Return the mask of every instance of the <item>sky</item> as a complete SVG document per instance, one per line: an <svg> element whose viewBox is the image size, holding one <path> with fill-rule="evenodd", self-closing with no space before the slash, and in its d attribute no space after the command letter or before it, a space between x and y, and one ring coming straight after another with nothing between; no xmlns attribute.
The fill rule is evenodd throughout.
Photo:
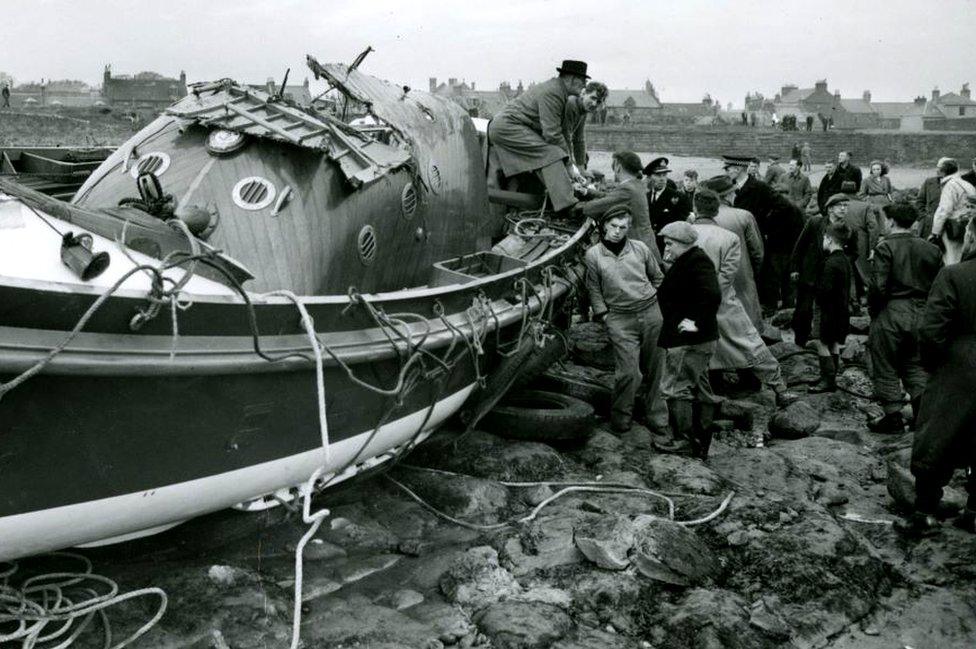
<svg viewBox="0 0 976 649"><path fill-rule="evenodd" d="M820 78L849 98L870 89L874 101L907 101L934 88L958 92L963 82L976 81L972 60L976 49L976 0L559 0L486 1L375 0L0 0L0 70L22 81L67 78L99 83L106 63L119 75L149 70L175 77L184 69L190 82L229 77L247 83L281 78L289 66L291 84L307 76L306 53L323 62L349 62L369 44L374 48L360 70L395 82L426 90L428 77L475 80L479 89L495 89L502 80L531 82L547 79L564 57L588 61L591 76L615 88L639 88L650 78L663 101L699 101L706 92L723 103L741 106L746 92L758 90L771 97L787 82L810 88Z"/></svg>

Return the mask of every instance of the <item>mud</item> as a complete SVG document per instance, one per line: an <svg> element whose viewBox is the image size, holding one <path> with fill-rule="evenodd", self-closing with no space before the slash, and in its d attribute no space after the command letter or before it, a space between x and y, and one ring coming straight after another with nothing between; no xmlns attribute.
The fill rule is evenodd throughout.
<svg viewBox="0 0 976 649"><path fill-rule="evenodd" d="M910 475L905 469L912 436L877 436L865 428L875 406L853 394L870 394L860 346L853 344L839 381L849 392L807 396L775 417L768 394L733 393L708 463L654 452L649 431L637 426L624 436L613 435L599 419L586 442L572 447L508 441L480 430L460 438L455 430L444 429L390 474L443 513L486 528L466 529L432 514L381 474L361 479L318 498L332 513L306 551L302 633L304 646L392 648L481 647L530 649L661 648L970 648L976 645L976 537L946 524L932 537L913 544L897 536L891 525L911 495ZM170 610L140 646L204 649L286 646L290 638L295 545L305 530L298 515L282 508L261 514L227 512L191 523L147 542L90 552L97 571L118 580L124 591L154 584L170 593ZM551 502L533 520L493 529L487 527L523 517L561 488L557 485L503 486L500 482L538 483L564 481L612 482L665 492L674 499L676 520L692 520L715 511L729 492L736 492L726 509L711 522L687 528L667 521L668 509L662 498L631 493L576 492ZM787 342L773 347L798 392L811 377L810 356ZM590 324L572 335L574 360L603 359L598 332ZM149 611L138 601L120 605L110 612L118 633L141 623ZM608 374L568 365L564 371L607 381ZM100 646L97 632L84 633L77 646ZM960 502L958 484L947 500Z"/></svg>

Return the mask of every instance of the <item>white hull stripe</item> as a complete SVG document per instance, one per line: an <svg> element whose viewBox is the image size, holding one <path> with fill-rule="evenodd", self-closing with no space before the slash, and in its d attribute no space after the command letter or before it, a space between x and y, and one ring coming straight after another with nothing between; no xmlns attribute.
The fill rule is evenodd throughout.
<svg viewBox="0 0 976 649"><path fill-rule="evenodd" d="M0 561L22 557L116 537L133 536L140 531L165 526L222 509L285 488L301 485L325 462L325 450L319 449L220 474L131 494L0 518ZM360 461L380 455L410 440L426 416L427 408L385 424L360 457ZM326 471L341 469L355 457L372 431L365 432L331 445L331 466ZM457 411L475 387L471 385L438 401L424 430L432 430Z"/></svg>

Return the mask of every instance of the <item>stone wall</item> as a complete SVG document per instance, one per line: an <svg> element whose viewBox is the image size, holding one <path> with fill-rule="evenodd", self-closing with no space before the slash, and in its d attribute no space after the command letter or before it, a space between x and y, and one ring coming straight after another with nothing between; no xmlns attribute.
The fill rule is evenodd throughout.
<svg viewBox="0 0 976 649"><path fill-rule="evenodd" d="M944 155L967 161L976 156L976 132L956 133L931 132L917 133L870 131L812 131L786 132L778 130L741 127L691 128L632 126L588 126L586 130L587 145L592 150L614 151L620 149L685 156L716 157L729 153L761 156L776 155L787 159L794 142L809 142L813 153L813 161L818 164L835 157L839 150L850 150L858 162L865 163L872 159L887 159L896 163L933 162Z"/></svg>

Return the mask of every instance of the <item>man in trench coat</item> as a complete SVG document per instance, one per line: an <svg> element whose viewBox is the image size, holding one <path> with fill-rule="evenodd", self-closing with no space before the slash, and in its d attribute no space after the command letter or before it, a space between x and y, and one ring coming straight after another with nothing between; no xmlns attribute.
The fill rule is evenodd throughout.
<svg viewBox="0 0 976 649"><path fill-rule="evenodd" d="M581 93L588 78L586 62L567 60L557 70L558 76L530 88L507 103L499 114L489 123L488 137L504 175L509 178L527 172L537 173L545 184L553 209L558 212L576 204L572 183L583 178L568 149L564 125L568 97Z"/></svg>

